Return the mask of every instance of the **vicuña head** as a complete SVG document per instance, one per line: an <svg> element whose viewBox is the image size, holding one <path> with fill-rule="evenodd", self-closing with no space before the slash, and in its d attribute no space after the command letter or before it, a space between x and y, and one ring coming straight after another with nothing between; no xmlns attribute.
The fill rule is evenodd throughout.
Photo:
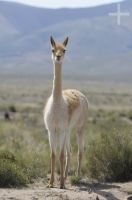
<svg viewBox="0 0 132 200"><path fill-rule="evenodd" d="M50 38L52 49L52 58L54 63L61 63L64 57L64 56L66 49L67 48L65 48L68 42L68 37L65 39L63 43L59 43L55 42L52 36Z"/></svg>

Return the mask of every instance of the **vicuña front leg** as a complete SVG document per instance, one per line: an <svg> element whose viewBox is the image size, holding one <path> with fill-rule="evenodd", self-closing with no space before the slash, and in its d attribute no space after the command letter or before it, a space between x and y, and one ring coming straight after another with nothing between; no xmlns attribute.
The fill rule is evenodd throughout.
<svg viewBox="0 0 132 200"><path fill-rule="evenodd" d="M48 187L50 187L50 188L54 187L54 179L55 165L55 154L53 150L51 153L51 174L50 181Z"/></svg>
<svg viewBox="0 0 132 200"><path fill-rule="evenodd" d="M60 153L60 189L64 189L65 188L65 184L64 173L64 167L65 155L64 148L63 148Z"/></svg>
<svg viewBox="0 0 132 200"><path fill-rule="evenodd" d="M55 170L55 166L56 152L56 135L50 132L48 133L49 135L49 139L51 151L51 158L50 156L51 160L51 165L50 163L51 170L51 174L50 181L48 187L52 188L53 187L54 187L53 183L54 184Z"/></svg>
<svg viewBox="0 0 132 200"><path fill-rule="evenodd" d="M68 172L70 161L70 153L71 152L67 151L66 159L65 172L65 181L67 177L68 176Z"/></svg>

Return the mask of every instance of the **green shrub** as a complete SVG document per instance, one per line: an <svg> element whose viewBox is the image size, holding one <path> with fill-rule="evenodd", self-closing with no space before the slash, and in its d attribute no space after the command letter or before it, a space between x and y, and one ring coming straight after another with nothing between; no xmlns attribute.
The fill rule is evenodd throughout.
<svg viewBox="0 0 132 200"><path fill-rule="evenodd" d="M0 154L0 161L1 159L5 160L9 160L11 162L16 162L16 158L12 152L6 151L1 151Z"/></svg>
<svg viewBox="0 0 132 200"><path fill-rule="evenodd" d="M93 140L89 146L88 151L88 156L87 165L89 173L93 179L94 178L95 178L102 181L127 181L132 180L132 136L131 134L116 132L118 131L113 131L113 133L109 134L102 134L97 137Z"/></svg>
<svg viewBox="0 0 132 200"><path fill-rule="evenodd" d="M10 160L0 159L0 187L15 187L26 186L27 182L28 184L28 179L26 174L24 172L18 165L14 163L9 161Z"/></svg>
<svg viewBox="0 0 132 200"><path fill-rule="evenodd" d="M0 187L15 187L26 186L26 185L28 182L28 177L25 170L20 167L16 158L14 154L8 151L1 151L0 154Z"/></svg>
<svg viewBox="0 0 132 200"><path fill-rule="evenodd" d="M16 110L16 107L14 105L10 105L9 107L9 111L12 112L14 112L15 114Z"/></svg>
<svg viewBox="0 0 132 200"><path fill-rule="evenodd" d="M129 111L128 116L131 121L132 119L132 111Z"/></svg>

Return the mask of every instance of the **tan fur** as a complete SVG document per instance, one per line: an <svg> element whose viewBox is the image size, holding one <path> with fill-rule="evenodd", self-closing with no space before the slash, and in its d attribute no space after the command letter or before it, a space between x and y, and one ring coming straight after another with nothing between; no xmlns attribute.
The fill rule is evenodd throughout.
<svg viewBox="0 0 132 200"><path fill-rule="evenodd" d="M65 49L64 45L60 43L56 43L55 50L61 50L59 51L65 50Z"/></svg>
<svg viewBox="0 0 132 200"><path fill-rule="evenodd" d="M66 99L68 103L68 108L69 122L71 118L71 117L73 114L73 113L80 104L80 100L79 95L80 97L80 92L76 90L72 90L68 89L70 90L64 90L63 93L63 97L66 98Z"/></svg>

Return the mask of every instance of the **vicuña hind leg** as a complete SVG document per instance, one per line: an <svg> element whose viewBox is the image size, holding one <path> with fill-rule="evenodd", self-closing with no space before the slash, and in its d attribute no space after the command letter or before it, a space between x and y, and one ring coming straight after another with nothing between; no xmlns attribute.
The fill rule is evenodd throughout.
<svg viewBox="0 0 132 200"><path fill-rule="evenodd" d="M71 155L70 148L70 134L67 135L66 144L66 158L65 171L65 181L68 175L68 170L70 163L70 153Z"/></svg>
<svg viewBox="0 0 132 200"><path fill-rule="evenodd" d="M84 151L84 140L83 135L84 137L83 132L83 128L82 128L80 129L79 129L77 134L78 148L78 162L77 173L77 177L78 175L80 178L81 174L82 159Z"/></svg>

